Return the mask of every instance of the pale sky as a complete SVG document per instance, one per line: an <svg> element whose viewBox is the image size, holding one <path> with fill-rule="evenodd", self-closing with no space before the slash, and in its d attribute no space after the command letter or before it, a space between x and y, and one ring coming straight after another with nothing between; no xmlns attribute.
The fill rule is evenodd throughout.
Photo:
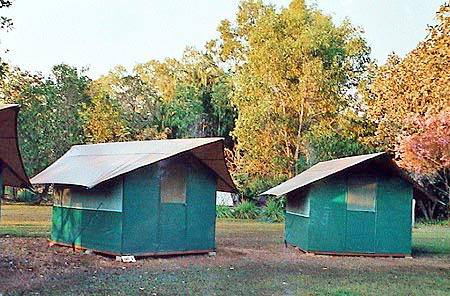
<svg viewBox="0 0 450 296"><path fill-rule="evenodd" d="M90 69L88 73L93 79L105 74L116 65L122 65L130 69L137 63L145 62L152 59L179 58L187 45L202 49L206 41L218 37L216 29L221 19L234 19L239 1L227 0L91 0L15 0L12 6L3 12L14 20L14 30L0 34L1 48L6 48L10 51L3 56L10 62L28 70L48 73L52 66L63 62L80 68L87 65ZM427 35L426 26L435 22L435 13L444 0L308 0L309 4L314 3L327 14L331 14L335 22L339 23L347 16L354 25L361 26L365 31L365 37L372 49L372 57L384 64L389 53L394 51L402 57L415 47ZM268 2L281 6L287 6L291 0L272 0Z"/></svg>

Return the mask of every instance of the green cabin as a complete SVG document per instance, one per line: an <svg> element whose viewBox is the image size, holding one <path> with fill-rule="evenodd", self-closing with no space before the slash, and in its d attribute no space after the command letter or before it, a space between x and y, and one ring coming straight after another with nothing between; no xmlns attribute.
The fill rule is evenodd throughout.
<svg viewBox="0 0 450 296"><path fill-rule="evenodd" d="M206 253L215 250L215 210L217 190L231 192L236 191L225 164L222 138L199 138L98 144L73 146L64 156L32 179L32 184L54 184L54 200L52 222L52 241L58 244L90 249L107 254L145 256L171 254Z"/></svg>
<svg viewBox="0 0 450 296"><path fill-rule="evenodd" d="M3 198L4 190L4 186L11 186L16 187L31 188L30 182L25 172L23 165L22 160L18 146L17 127L17 116L21 106L17 104L0 104L0 202Z"/></svg>
<svg viewBox="0 0 450 296"><path fill-rule="evenodd" d="M412 206L413 196L421 198L435 198L428 194L416 183L404 174L385 153L372 154L349 157L319 163L293 178L263 193L269 195L286 196L285 242L307 252L319 254L333 254L391 256L409 256L411 252L412 219L414 214Z"/></svg>

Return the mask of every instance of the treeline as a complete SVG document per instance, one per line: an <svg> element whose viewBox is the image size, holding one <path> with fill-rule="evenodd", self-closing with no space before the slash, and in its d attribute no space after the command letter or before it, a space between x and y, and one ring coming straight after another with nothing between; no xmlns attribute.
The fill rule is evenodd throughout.
<svg viewBox="0 0 450 296"><path fill-rule="evenodd" d="M34 74L10 65L4 65L1 83L1 100L23 105L19 120L20 144L28 174L34 175L54 161L74 144L188 137L221 136L226 138L228 158L233 177L245 199L255 199L260 192L306 169L317 162L339 157L385 150L392 152L401 166L441 199L442 203L419 203L425 218L448 217L450 189L450 111L449 107L450 63L449 5L445 3L437 13L438 24L429 28L429 36L404 58L391 55L386 64L379 67L370 58L370 51L361 29L353 26L347 21L337 25L317 8L306 6L303 0L294 0L286 9L256 1L247 0L240 3L236 19L222 21L218 28L220 38L207 42L204 51L188 48L180 59L169 59L138 64L131 72L119 66L96 80L89 79L85 71L64 64L55 66L49 76Z"/></svg>

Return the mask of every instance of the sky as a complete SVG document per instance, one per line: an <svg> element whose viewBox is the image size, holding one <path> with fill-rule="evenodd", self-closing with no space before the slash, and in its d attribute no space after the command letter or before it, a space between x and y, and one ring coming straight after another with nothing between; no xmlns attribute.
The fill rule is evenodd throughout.
<svg viewBox="0 0 450 296"><path fill-rule="evenodd" d="M216 29L222 19L234 20L239 1L227 0L133 0L129 1L117 0L15 0L12 6L1 12L13 19L14 27L13 31L0 33L1 49L9 49L8 53L2 55L6 60L27 70L49 73L52 66L63 62L78 67L89 67L88 75L92 78L97 78L119 64L130 70L136 64L154 59L179 58L187 45L201 49L208 40L219 37ZM365 31L365 37L372 49L372 56L382 65L390 52L403 56L416 47L417 43L425 38L427 25L435 23L435 13L446 0L307 0L307 4L314 4L325 13L333 16L333 21L338 24L347 17L353 25L362 27ZM290 0L273 0L265 2L287 7Z"/></svg>

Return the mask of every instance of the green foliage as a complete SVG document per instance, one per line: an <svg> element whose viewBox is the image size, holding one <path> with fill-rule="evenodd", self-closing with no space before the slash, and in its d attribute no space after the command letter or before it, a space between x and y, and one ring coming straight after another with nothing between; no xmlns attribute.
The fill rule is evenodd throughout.
<svg viewBox="0 0 450 296"><path fill-rule="evenodd" d="M256 219L259 215L259 208L251 201L246 201L243 201L236 206L233 211L233 214L234 218L241 219Z"/></svg>
<svg viewBox="0 0 450 296"><path fill-rule="evenodd" d="M219 218L233 218L233 211L231 207L227 206L216 206L216 217Z"/></svg>
<svg viewBox="0 0 450 296"><path fill-rule="evenodd" d="M278 178L267 178L255 176L250 176L247 174L241 174L238 172L233 176L236 184L241 193L244 198L251 200L257 200L260 194L265 191L278 184L286 179L282 177Z"/></svg>
<svg viewBox="0 0 450 296"><path fill-rule="evenodd" d="M83 109L80 113L84 123L83 127L86 138L86 142L91 143L100 143L124 140L126 135L125 127L120 114L120 108L116 101L110 99L109 95L96 83L91 83L89 91L89 95L91 96L91 105L89 106L84 105Z"/></svg>
<svg viewBox="0 0 450 296"><path fill-rule="evenodd" d="M307 133L306 138L309 145L309 162L300 172L314 164L321 161L325 161L338 158L376 152L374 148L365 144L363 140L366 136L373 133L372 125L364 118L349 118L342 114L340 119L331 126L327 124L316 125Z"/></svg>
<svg viewBox="0 0 450 296"><path fill-rule="evenodd" d="M32 192L28 190L18 190L16 198L12 201L17 202L22 202L32 204L35 198L35 194Z"/></svg>
<svg viewBox="0 0 450 296"><path fill-rule="evenodd" d="M285 203L284 199L279 198L281 199L268 199L265 204L260 213L260 218L261 218L268 222L281 222L285 220L284 213Z"/></svg>
<svg viewBox="0 0 450 296"><path fill-rule="evenodd" d="M161 97L157 94L156 87L145 81L141 74L130 74L122 67L117 67L107 74L94 82L99 85L99 92L102 92L106 95L109 102L108 106L113 107L115 118L113 121L115 126L121 126L125 133L121 136L124 140L143 140L167 138L170 131L161 126L161 106L162 102Z"/></svg>
<svg viewBox="0 0 450 296"><path fill-rule="evenodd" d="M203 107L200 95L196 91L192 86L179 85L176 89L174 97L168 102L164 104L161 104L161 127L168 127L171 131L171 137L177 138L181 138L199 136L203 134L203 125L202 123Z"/></svg>
<svg viewBox="0 0 450 296"><path fill-rule="evenodd" d="M31 177L42 170L61 156L74 144L81 144L85 142L83 127L84 121L80 115L85 105L90 105L90 98L86 92L90 80L83 72L67 65L62 64L53 67L51 74L47 78L22 71L18 68L8 67L0 89L1 96L8 103L17 103L22 105L18 118L18 125L19 143L26 171Z"/></svg>
<svg viewBox="0 0 450 296"><path fill-rule="evenodd" d="M238 113L233 132L236 142L236 161L237 174L247 174L252 181L256 178L283 178L292 177L298 170L299 159L304 158L309 162L307 134L315 124L322 123L329 124L345 111L350 112L356 100L351 91L365 78L364 74L369 63L369 50L360 30L345 22L338 26L334 25L331 18L314 7L309 7L302 1L292 1L288 8L279 10L275 7L262 1L241 1L234 23L225 19L219 27L220 38L209 44L224 63L229 66L233 88L232 101Z"/></svg>

